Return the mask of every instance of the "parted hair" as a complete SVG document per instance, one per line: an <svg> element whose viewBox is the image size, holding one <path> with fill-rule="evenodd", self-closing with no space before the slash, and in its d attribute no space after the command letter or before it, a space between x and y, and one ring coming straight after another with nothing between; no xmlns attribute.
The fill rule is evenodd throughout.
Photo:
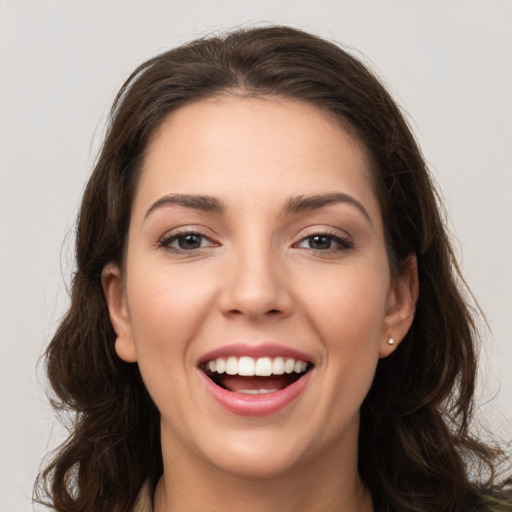
<svg viewBox="0 0 512 512"><path fill-rule="evenodd" d="M273 26L238 30L224 35L200 39L157 56L140 65L123 85L114 102L104 142L83 197L76 229L76 269L71 288L70 306L45 354L54 407L72 419L69 439L51 456L36 483L36 499L60 511L129 512L144 481L156 482L162 471L158 412L144 386L137 365L124 362L114 352L116 334L111 325L101 280L102 269L111 262L123 265L131 207L148 144L165 117L186 104L219 95L280 96L306 102L332 115L359 141L367 153L384 222L388 256L392 272L400 273L403 261L411 254L417 255L420 292L412 327L394 354L379 361L374 382L362 406L359 446L359 473L371 494L377 511L451 512L482 509L482 487L493 485L494 466L501 453L470 435L476 368L477 333L474 324L475 310L458 269L437 197L426 163L401 111L373 73L355 57L337 45L297 29Z"/></svg>

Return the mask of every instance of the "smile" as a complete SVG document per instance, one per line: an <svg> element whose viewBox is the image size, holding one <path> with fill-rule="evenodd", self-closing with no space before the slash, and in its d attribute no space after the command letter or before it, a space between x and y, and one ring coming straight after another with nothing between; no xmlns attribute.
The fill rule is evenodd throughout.
<svg viewBox="0 0 512 512"><path fill-rule="evenodd" d="M202 361L199 365L199 370L208 390L219 403L227 410L238 415L255 416L262 416L276 413L294 400L303 390L309 380L310 371L314 367L305 355L299 354L293 350L293 354L274 355L219 355L213 354ZM222 352L243 352L243 347L230 347ZM249 352L262 352L264 347L248 348ZM274 353L279 349L268 347L270 354Z"/></svg>

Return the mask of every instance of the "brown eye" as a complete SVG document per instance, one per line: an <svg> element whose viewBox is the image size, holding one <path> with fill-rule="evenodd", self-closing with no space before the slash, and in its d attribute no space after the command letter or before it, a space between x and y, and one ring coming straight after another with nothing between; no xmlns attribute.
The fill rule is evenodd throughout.
<svg viewBox="0 0 512 512"><path fill-rule="evenodd" d="M187 232L185 233L179 233L168 237L162 240L159 244L162 247L168 250L180 253L191 252L207 247L213 247L217 245L211 240L203 234L195 232Z"/></svg>
<svg viewBox="0 0 512 512"><path fill-rule="evenodd" d="M307 241L309 248L316 250L326 250L331 248L333 242L332 238L327 236L321 235L316 235L311 237L308 237Z"/></svg>
<svg viewBox="0 0 512 512"><path fill-rule="evenodd" d="M197 234L187 234L177 238L176 241L179 248L183 250L191 250L196 249L201 247L202 236Z"/></svg>
<svg viewBox="0 0 512 512"><path fill-rule="evenodd" d="M345 251L353 248L354 246L353 242L349 239L334 235L325 233L318 233L320 234L311 235L302 239L296 246L303 249L308 249L319 252L334 252Z"/></svg>

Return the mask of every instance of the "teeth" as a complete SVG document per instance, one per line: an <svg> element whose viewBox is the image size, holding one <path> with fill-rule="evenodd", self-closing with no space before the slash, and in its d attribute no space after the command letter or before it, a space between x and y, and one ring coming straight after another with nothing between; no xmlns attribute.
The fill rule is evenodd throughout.
<svg viewBox="0 0 512 512"><path fill-rule="evenodd" d="M238 372L238 361L236 357L229 357L226 362L226 374L231 375L236 375Z"/></svg>
<svg viewBox="0 0 512 512"><path fill-rule="evenodd" d="M256 364L255 371L255 375L260 376L270 376L272 373L272 360L268 357L263 357L265 358L261 358L257 359Z"/></svg>
<svg viewBox="0 0 512 512"><path fill-rule="evenodd" d="M286 374L291 374L294 370L295 360L291 358L287 358L284 365L284 369Z"/></svg>
<svg viewBox="0 0 512 512"><path fill-rule="evenodd" d="M249 357L241 357L238 362L238 374L242 376L253 376L255 373L255 363L253 359Z"/></svg>
<svg viewBox="0 0 512 512"><path fill-rule="evenodd" d="M238 393L251 394L253 395L270 393L274 392L278 390L277 388L273 389L255 389L239 390Z"/></svg>
<svg viewBox="0 0 512 512"><path fill-rule="evenodd" d="M307 365L308 364L302 361L296 361L294 365L294 372L299 373L306 371Z"/></svg>
<svg viewBox="0 0 512 512"><path fill-rule="evenodd" d="M284 374L284 361L282 357L278 357L273 360L272 365L272 373L276 375L280 375Z"/></svg>
<svg viewBox="0 0 512 512"><path fill-rule="evenodd" d="M303 373L307 370L308 366L307 362L290 358L277 357L273 358L267 357L263 357L256 359L245 356L239 358L232 356L227 358L220 357L216 359L209 361L204 365L209 371L221 374L225 373L229 375L252 376L264 376L279 375L295 373ZM268 392L268 390L247 390L242 392L252 393L257 392Z"/></svg>
<svg viewBox="0 0 512 512"><path fill-rule="evenodd" d="M216 361L216 372L221 374L225 372L226 364L225 360L221 358L218 358Z"/></svg>

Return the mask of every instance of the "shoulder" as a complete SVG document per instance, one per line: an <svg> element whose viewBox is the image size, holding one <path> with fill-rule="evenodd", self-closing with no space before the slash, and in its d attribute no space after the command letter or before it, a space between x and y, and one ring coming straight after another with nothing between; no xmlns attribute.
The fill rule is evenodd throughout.
<svg viewBox="0 0 512 512"><path fill-rule="evenodd" d="M512 512L512 502L506 501L487 495L485 497L485 501L488 506L488 512Z"/></svg>

